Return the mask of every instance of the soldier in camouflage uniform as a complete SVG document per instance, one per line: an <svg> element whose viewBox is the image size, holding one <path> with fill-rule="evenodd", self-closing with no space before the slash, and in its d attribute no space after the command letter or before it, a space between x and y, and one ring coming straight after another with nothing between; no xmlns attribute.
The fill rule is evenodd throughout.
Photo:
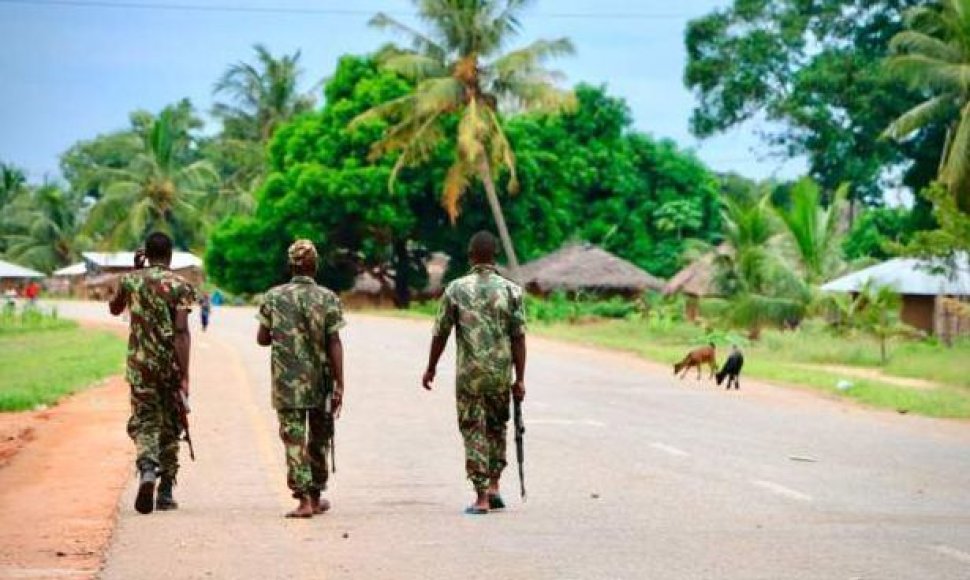
<svg viewBox="0 0 970 580"><path fill-rule="evenodd" d="M299 240L290 246L288 255L293 277L290 282L273 288L265 294L257 314L259 325L257 343L263 346L272 346L272 403L277 412L287 465L287 483L300 505L286 517L306 518L326 512L331 504L320 496L326 488L328 476L327 456L334 429L334 418L339 416L343 395L343 354L339 331L345 324L339 299L333 292L316 284L317 252L311 241Z"/></svg>
<svg viewBox="0 0 970 580"><path fill-rule="evenodd" d="M187 397L190 341L188 315L197 298L195 289L169 269L172 255L172 240L164 233L154 233L147 237L144 251L140 250L135 254L135 271L121 277L117 290L109 305L110 312L117 317L127 308L130 312L130 331L126 377L130 385L132 414L128 424L128 433L136 445L139 487L134 508L141 513L150 513L154 506L161 510L177 509L172 493L178 470L179 440L181 429L176 403L180 388ZM154 497L156 478L161 480L158 486L158 498Z"/></svg>
<svg viewBox="0 0 970 580"><path fill-rule="evenodd" d="M456 397L459 428L464 441L467 476L476 491L476 501L465 510L470 514L486 514L491 509L504 509L499 484L501 475L506 465L506 433L510 412L510 395L521 401L525 395L524 376L526 355L524 306L521 287L497 274L495 263L497 246L494 236L487 232L480 232L471 239L469 253L472 268L471 273L449 284L441 300L434 328L428 367L423 378L423 388L430 390L436 373L436 367L452 329L457 329L457 374ZM514 366L515 380L511 377Z"/></svg>

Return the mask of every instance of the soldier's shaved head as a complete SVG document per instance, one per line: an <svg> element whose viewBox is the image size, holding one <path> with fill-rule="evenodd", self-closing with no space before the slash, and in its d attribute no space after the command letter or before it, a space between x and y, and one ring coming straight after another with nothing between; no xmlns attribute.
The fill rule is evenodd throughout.
<svg viewBox="0 0 970 580"><path fill-rule="evenodd" d="M474 264L494 264L498 249L498 245L495 236L486 230L482 230L473 235L470 240L468 249L470 261Z"/></svg>
<svg viewBox="0 0 970 580"><path fill-rule="evenodd" d="M145 243L145 257L152 263L170 264L173 251L173 243L170 237L164 233L160 232L154 232L147 237Z"/></svg>

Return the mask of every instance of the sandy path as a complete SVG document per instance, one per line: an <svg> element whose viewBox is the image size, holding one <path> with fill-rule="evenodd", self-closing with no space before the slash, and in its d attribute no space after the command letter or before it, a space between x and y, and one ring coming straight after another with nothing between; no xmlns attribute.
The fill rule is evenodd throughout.
<svg viewBox="0 0 970 580"><path fill-rule="evenodd" d="M90 389L67 399L52 409L25 417L31 436L27 444L0 469L0 578L91 578L98 570L114 524L118 495L128 480L132 458L131 446L122 426L128 415L127 385L118 377L103 386Z"/></svg>

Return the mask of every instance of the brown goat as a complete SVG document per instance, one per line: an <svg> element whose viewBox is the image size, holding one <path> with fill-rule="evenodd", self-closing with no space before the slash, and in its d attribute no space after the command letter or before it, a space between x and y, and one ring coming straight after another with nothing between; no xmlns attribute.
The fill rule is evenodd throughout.
<svg viewBox="0 0 970 580"><path fill-rule="evenodd" d="M707 345L692 350L679 362L674 365L674 375L680 374L680 378L684 378L688 371L694 366L697 370L697 379L701 380L701 366L705 364L709 365L711 379L715 376L717 366L716 361L716 347L712 342Z"/></svg>

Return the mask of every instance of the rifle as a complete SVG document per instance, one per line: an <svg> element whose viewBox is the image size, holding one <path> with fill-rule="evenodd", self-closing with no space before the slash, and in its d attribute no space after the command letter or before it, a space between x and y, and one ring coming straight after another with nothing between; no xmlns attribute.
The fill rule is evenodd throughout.
<svg viewBox="0 0 970 580"><path fill-rule="evenodd" d="M191 460L195 461L194 450L189 428L188 415L190 409L188 397L185 392L180 388L175 389L175 403L183 435L182 439L188 444L189 451Z"/></svg>
<svg viewBox="0 0 970 580"><path fill-rule="evenodd" d="M525 432L525 428L522 414L521 401L513 399L513 411L515 435L516 453L517 458L520 483L520 490L521 498L526 502L527 496L525 485L524 466L524 444L523 437Z"/></svg>
<svg viewBox="0 0 970 580"><path fill-rule="evenodd" d="M327 421L329 425L329 444L330 454L331 472L335 474L336 472L335 445L335 425L336 423L332 407L333 391L332 386L327 394L325 402L325 412L327 416Z"/></svg>

